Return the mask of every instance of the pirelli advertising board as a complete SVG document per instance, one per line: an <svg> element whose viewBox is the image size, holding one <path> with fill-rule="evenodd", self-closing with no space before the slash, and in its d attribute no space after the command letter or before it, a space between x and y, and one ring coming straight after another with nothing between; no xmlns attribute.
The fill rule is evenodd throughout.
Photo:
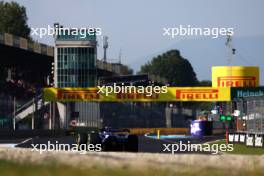
<svg viewBox="0 0 264 176"><path fill-rule="evenodd" d="M258 87L259 85L259 67L245 66L215 66L213 67L212 68L212 87Z"/></svg>
<svg viewBox="0 0 264 176"><path fill-rule="evenodd" d="M159 93L155 93L155 91L146 93L133 92L128 93L120 92L122 93L107 92L106 94L106 89L92 88L44 88L44 101L72 102L81 101L109 102L152 102L156 101L156 102L179 101L193 101L206 102L227 101L231 101L231 97L230 88L223 88L201 87L167 87L165 91L165 89Z"/></svg>

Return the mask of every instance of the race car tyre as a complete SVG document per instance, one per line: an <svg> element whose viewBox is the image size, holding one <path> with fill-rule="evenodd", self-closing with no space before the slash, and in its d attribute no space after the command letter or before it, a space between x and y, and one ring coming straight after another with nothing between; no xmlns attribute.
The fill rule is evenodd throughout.
<svg viewBox="0 0 264 176"><path fill-rule="evenodd" d="M129 135L127 140L126 147L126 151L133 152L138 152L138 136L136 135Z"/></svg>
<svg viewBox="0 0 264 176"><path fill-rule="evenodd" d="M117 149L117 138L114 136L110 136L104 141L103 146L103 151L116 151Z"/></svg>
<svg viewBox="0 0 264 176"><path fill-rule="evenodd" d="M88 135L85 133L78 133L76 137L76 142L78 146L79 151L80 150L84 150L85 149L85 145L87 145L87 141Z"/></svg>

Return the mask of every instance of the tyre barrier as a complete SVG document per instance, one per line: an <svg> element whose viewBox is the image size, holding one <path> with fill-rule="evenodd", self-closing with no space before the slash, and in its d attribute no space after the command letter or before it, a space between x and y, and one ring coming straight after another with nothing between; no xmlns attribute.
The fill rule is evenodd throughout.
<svg viewBox="0 0 264 176"><path fill-rule="evenodd" d="M254 145L254 136L256 135L252 134L247 134L246 137L246 146L250 146L253 147Z"/></svg>
<svg viewBox="0 0 264 176"><path fill-rule="evenodd" d="M240 134L236 134L238 133L234 134L234 142L238 143L239 142L239 138Z"/></svg>
<svg viewBox="0 0 264 176"><path fill-rule="evenodd" d="M233 133L229 133L228 136L228 142L233 143L234 141L234 134Z"/></svg>
<svg viewBox="0 0 264 176"><path fill-rule="evenodd" d="M257 147L263 147L263 140L264 136L262 135L255 134L255 142L254 140L255 144L254 146Z"/></svg>
<svg viewBox="0 0 264 176"><path fill-rule="evenodd" d="M229 133L228 136L228 142L231 143L238 143L243 144L250 147L264 147L264 134L260 134L246 133Z"/></svg>
<svg viewBox="0 0 264 176"><path fill-rule="evenodd" d="M246 139L246 134L242 133L240 133L239 136L239 142L241 143L245 143Z"/></svg>

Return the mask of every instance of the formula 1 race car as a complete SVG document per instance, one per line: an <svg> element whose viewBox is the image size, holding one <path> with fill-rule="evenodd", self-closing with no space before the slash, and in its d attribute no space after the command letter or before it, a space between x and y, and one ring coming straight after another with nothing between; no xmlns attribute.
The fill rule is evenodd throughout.
<svg viewBox="0 0 264 176"><path fill-rule="evenodd" d="M138 150L138 136L136 135L130 134L130 133L129 129L115 129L106 127L98 131L93 131L85 133L78 133L76 137L76 142L79 146L82 144L87 144L87 145L91 144L95 145L97 144L101 144L102 150L103 151L120 151L137 152Z"/></svg>

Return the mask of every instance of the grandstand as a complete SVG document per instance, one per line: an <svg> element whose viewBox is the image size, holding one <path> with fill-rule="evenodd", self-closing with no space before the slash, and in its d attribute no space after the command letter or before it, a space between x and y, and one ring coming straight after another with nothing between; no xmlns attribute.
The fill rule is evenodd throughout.
<svg viewBox="0 0 264 176"><path fill-rule="evenodd" d="M24 38L5 33L0 33L0 48L1 56L0 65L1 69L0 84L0 128L29 128L28 123L26 127L22 122L24 118L30 116L34 119L31 128L43 128L43 124L45 119L42 117L48 113L51 117L50 111L52 110L53 116L58 116L58 109L56 108L47 107L47 103L44 103L41 96L43 87L53 86L54 78L53 72L54 52L54 47L28 40ZM123 74L132 74L132 70L126 66L119 64L115 64L105 63L96 59L97 71L98 76L107 76ZM20 122L20 124L13 127L13 120L15 116L15 122ZM60 121L54 117L53 123ZM27 123L31 120L24 120ZM56 128L56 125L52 126Z"/></svg>
<svg viewBox="0 0 264 176"><path fill-rule="evenodd" d="M39 94L40 94L41 88L47 86L50 81L53 81L48 79L52 78L51 73L52 64L53 60L53 48L49 46L26 40L26 39L9 34L5 33L0 35L0 46L1 58L0 63L1 67L0 90L0 103L1 109L6 109L0 111L0 127L10 128L12 120L11 120L14 110L19 108L27 102Z"/></svg>

